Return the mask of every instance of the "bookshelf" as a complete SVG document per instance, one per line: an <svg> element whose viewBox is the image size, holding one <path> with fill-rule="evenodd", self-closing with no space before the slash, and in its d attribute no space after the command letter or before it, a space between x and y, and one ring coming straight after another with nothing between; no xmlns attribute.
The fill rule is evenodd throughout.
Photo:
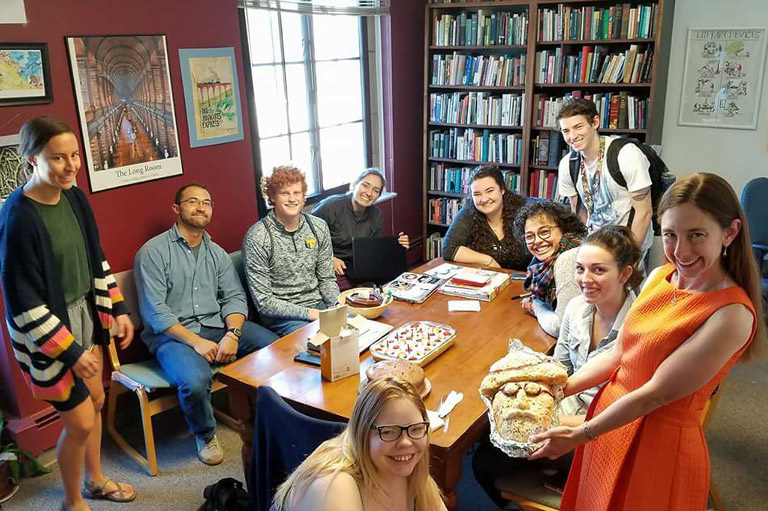
<svg viewBox="0 0 768 511"><path fill-rule="evenodd" d="M525 196L555 199L558 162L567 149L554 120L564 101L572 97L586 97L596 102L601 121L600 134L634 137L649 143L660 141L666 76L666 56L671 34L673 0L620 1L614 0L488 0L470 1L432 0L426 7L424 93L424 243L427 260L440 255L440 241L468 190L467 180L474 166L489 163L499 165L509 188Z"/></svg>

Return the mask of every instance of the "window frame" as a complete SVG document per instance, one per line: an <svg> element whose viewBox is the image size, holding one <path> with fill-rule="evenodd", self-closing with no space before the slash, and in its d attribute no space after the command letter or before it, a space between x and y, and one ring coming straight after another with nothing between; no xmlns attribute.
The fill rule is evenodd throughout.
<svg viewBox="0 0 768 511"><path fill-rule="evenodd" d="M287 116L287 132L266 139L288 136L288 145L292 148L292 136L301 133L309 133L312 164L312 169L303 169L308 179L314 180L318 191L307 195L306 206L314 204L331 195L343 193L349 190L350 182L328 189L323 189L323 179L320 134L317 96L315 47L312 37L314 36L311 15L303 14L301 18L302 33L311 43L303 53L302 63L305 71L307 87L308 120L309 124L307 130L291 132L290 115ZM269 66L278 66L283 73L283 81L284 93L287 101L287 80L285 73L287 63L284 57L281 12L278 13L281 61L268 64L252 64L250 56L250 43L248 37L248 14L245 7L239 10L241 41L244 60L244 78L247 82L246 90L254 167L256 182L257 206L260 219L266 214L270 207L261 192L261 180L265 174L261 157L259 132L252 70L256 67ZM334 59L338 61L351 60L359 60L360 66L361 107L362 119L335 125L342 126L362 122L365 167L373 167L373 134L371 100L371 78L368 40L371 20L366 16L357 16L359 31L359 57ZM286 109L290 108L286 102Z"/></svg>

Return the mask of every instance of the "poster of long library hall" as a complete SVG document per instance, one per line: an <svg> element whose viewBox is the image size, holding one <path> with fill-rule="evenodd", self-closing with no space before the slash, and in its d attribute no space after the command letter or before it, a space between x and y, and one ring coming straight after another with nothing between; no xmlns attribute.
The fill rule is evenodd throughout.
<svg viewBox="0 0 768 511"><path fill-rule="evenodd" d="M766 28L705 29L689 27L679 125L745 129L756 129L765 57L766 39Z"/></svg>

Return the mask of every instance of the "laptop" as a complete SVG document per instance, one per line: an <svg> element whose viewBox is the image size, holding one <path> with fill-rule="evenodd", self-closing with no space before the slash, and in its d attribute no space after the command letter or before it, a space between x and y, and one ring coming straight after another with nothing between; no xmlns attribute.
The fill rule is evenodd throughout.
<svg viewBox="0 0 768 511"><path fill-rule="evenodd" d="M379 284L388 282L402 273L406 268L406 250L398 242L396 236L385 236L383 237L357 237L352 239L353 251L353 272L354 280L358 282L373 282Z"/></svg>

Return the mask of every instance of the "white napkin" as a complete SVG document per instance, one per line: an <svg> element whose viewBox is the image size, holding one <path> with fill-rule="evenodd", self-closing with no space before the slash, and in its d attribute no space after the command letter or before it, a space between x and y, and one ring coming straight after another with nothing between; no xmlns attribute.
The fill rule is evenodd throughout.
<svg viewBox="0 0 768 511"><path fill-rule="evenodd" d="M457 312L461 311L474 312L480 312L481 308L480 302L477 300L450 300L448 303L448 308L449 312Z"/></svg>
<svg viewBox="0 0 768 511"><path fill-rule="evenodd" d="M457 392L452 390L444 400L438 409L437 413L440 418L445 418L463 398L463 393Z"/></svg>
<svg viewBox="0 0 768 511"><path fill-rule="evenodd" d="M431 410L427 410L428 417L430 424L430 432L433 432L443 427L444 425L444 420L439 416L437 412Z"/></svg>

